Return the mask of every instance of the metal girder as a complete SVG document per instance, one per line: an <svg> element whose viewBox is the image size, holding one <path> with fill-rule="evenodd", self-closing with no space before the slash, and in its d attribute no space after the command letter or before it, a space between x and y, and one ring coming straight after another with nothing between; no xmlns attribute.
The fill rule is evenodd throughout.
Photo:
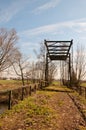
<svg viewBox="0 0 86 130"><path fill-rule="evenodd" d="M57 54L65 55L68 53L64 52L56 52L52 51L54 52L50 52L50 56L52 54L56 55L54 54L59 55Z"/></svg>
<svg viewBox="0 0 86 130"><path fill-rule="evenodd" d="M47 39L47 43L66 43L71 41L48 41Z"/></svg>
<svg viewBox="0 0 86 130"><path fill-rule="evenodd" d="M70 50L73 43L73 40L69 41L47 41L45 40L44 42L47 50L46 57L46 61L45 76L45 81L49 82L48 81L48 72L49 68L48 70L49 65L48 67L49 61L48 62L49 58L52 62L52 60L56 60L63 61L63 62L68 60L68 78L70 81L70 85L71 83L71 55Z"/></svg>
<svg viewBox="0 0 86 130"><path fill-rule="evenodd" d="M50 49L48 47L49 52L52 51L68 51L68 49L67 49L61 48L63 49L57 48L59 49L54 48Z"/></svg>
<svg viewBox="0 0 86 130"><path fill-rule="evenodd" d="M67 52L67 56L68 56L70 49L73 43L73 40L71 40L71 42Z"/></svg>
<svg viewBox="0 0 86 130"><path fill-rule="evenodd" d="M73 40L69 41L46 41L45 39L45 43L47 50L48 55L51 60L66 60L68 56L70 49L73 43Z"/></svg>
<svg viewBox="0 0 86 130"><path fill-rule="evenodd" d="M53 60L66 60L67 56L65 55L66 56L62 55L56 55L58 56L54 55L50 55L50 59Z"/></svg>
<svg viewBox="0 0 86 130"><path fill-rule="evenodd" d="M56 47L61 48L62 47L66 48L70 46L66 45L48 45L48 47Z"/></svg>

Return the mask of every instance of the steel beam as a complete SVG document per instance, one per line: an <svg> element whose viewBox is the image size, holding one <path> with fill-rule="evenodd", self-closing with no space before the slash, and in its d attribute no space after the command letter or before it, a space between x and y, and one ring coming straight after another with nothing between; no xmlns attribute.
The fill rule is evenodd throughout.
<svg viewBox="0 0 86 130"><path fill-rule="evenodd" d="M46 80L45 85L45 87L48 82L48 53L46 53L46 60L45 73L45 82Z"/></svg>

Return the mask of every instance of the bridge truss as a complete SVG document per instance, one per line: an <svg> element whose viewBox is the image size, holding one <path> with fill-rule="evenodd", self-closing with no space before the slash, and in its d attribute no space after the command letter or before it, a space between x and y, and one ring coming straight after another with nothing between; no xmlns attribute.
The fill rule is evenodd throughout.
<svg viewBox="0 0 86 130"><path fill-rule="evenodd" d="M61 77L64 82L64 79L68 80L70 83L71 85L71 76L73 65L73 49L71 52L71 48L73 45L73 40L69 41L50 41L44 40L44 43L46 47L47 52L46 53L46 60L45 75L45 81L49 82L48 81L48 76L49 64L49 60L52 61L60 61L62 77ZM68 69L65 70L65 68L66 68ZM66 74L65 73L66 70Z"/></svg>

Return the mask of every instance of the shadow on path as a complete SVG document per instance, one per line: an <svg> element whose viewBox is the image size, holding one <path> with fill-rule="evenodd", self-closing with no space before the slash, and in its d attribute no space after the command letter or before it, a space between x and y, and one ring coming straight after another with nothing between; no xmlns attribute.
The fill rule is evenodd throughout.
<svg viewBox="0 0 86 130"><path fill-rule="evenodd" d="M46 91L56 92L60 92L69 93L73 93L75 91L71 90L63 90L59 88L56 89L52 88L45 88L41 90ZM63 89L64 89L64 88L63 87Z"/></svg>

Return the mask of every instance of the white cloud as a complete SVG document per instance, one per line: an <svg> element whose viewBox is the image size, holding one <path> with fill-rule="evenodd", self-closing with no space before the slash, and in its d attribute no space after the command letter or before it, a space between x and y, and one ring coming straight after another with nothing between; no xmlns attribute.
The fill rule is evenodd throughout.
<svg viewBox="0 0 86 130"><path fill-rule="evenodd" d="M84 21L80 19L80 20L69 21L53 24L47 25L39 27L29 30L24 31L18 35L22 36L21 35L29 37L30 36L35 36L45 34L52 33L50 32L55 33L59 33L63 31L65 29L70 29L75 32L82 33L82 32L86 32L86 18Z"/></svg>
<svg viewBox="0 0 86 130"><path fill-rule="evenodd" d="M77 22L74 27L74 30L78 33L86 32L86 20L85 22L83 21L81 22Z"/></svg>
<svg viewBox="0 0 86 130"><path fill-rule="evenodd" d="M38 47L38 45L36 43L32 42L23 42L22 40L21 45L22 48L27 48L32 49L36 47Z"/></svg>
<svg viewBox="0 0 86 130"><path fill-rule="evenodd" d="M10 21L13 17L15 15L25 7L30 0L14 0L16 1L12 1L9 5L8 7L3 8L0 12L0 22L6 22Z"/></svg>
<svg viewBox="0 0 86 130"><path fill-rule="evenodd" d="M36 14L38 14L42 12L43 11L45 11L51 8L54 8L59 4L60 0L50 0L50 1L36 8L33 12Z"/></svg>

